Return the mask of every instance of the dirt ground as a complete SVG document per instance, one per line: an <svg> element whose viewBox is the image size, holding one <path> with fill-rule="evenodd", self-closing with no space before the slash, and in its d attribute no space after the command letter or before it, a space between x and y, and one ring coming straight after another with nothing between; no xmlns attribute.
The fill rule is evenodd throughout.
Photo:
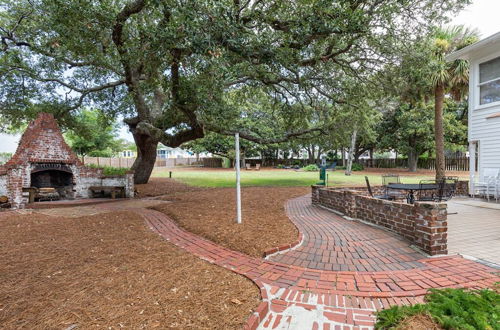
<svg viewBox="0 0 500 330"><path fill-rule="evenodd" d="M151 178L147 184L139 184L135 185L136 191L137 191L136 198L156 197L157 196L167 195L171 196L173 195L204 190L207 188L203 188L192 186L190 186L175 180L166 178Z"/></svg>
<svg viewBox="0 0 500 330"><path fill-rule="evenodd" d="M198 188L190 187L182 188L179 193L173 188L183 184L171 179L153 178L148 185L137 187L140 196L155 194L163 195L162 191L168 193L160 199L172 201L172 203L160 205L153 208L167 214L181 226L191 232L209 239L225 247L257 257L262 257L264 252L278 246L291 243L297 240L298 232L285 213L284 204L289 199L310 193L310 187L254 187L242 188L242 204L243 224L235 224L236 211L235 200L235 190L230 188ZM182 189L189 190L183 193Z"/></svg>
<svg viewBox="0 0 500 330"><path fill-rule="evenodd" d="M146 227L142 218L133 212L115 211L108 213L71 217L41 214L3 214L0 218L0 329L78 329L101 328L116 329L123 328L231 329L240 328L260 301L259 290L248 280L227 270L207 263L179 249L152 232Z"/></svg>

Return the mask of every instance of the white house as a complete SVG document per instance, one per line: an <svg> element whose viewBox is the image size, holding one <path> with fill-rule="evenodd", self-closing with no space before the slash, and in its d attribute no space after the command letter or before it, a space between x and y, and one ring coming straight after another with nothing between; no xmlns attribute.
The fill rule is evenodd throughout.
<svg viewBox="0 0 500 330"><path fill-rule="evenodd" d="M471 182L474 182L475 171L479 172L479 177L483 178L485 168L500 168L500 32L451 54L446 59L452 61L458 59L464 59L469 60L470 66L469 89L469 107L468 120L469 126L468 135L470 162L470 168ZM476 158L478 158L478 169L475 168ZM475 181L479 180L476 176Z"/></svg>
<svg viewBox="0 0 500 330"><path fill-rule="evenodd" d="M160 144L157 150L157 158L159 159L188 158L192 158L196 157L196 154L192 152L179 148L172 148L164 146ZM137 156L137 152L133 150L129 149L128 150L124 150L120 152L120 157L127 158L134 158ZM211 157L213 156L209 153L201 153L197 156L202 158Z"/></svg>

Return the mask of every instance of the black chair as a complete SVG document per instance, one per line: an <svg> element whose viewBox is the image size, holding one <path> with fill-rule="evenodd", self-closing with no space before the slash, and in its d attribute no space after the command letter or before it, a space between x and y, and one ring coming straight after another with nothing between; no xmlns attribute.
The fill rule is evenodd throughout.
<svg viewBox="0 0 500 330"><path fill-rule="evenodd" d="M451 176L453 177L445 177L439 182L438 201L447 201L449 200L455 195L457 183L459 181L459 177L455 177Z"/></svg>
<svg viewBox="0 0 500 330"><path fill-rule="evenodd" d="M385 186L386 186L391 183L395 183L397 184L401 183L399 174L386 174L382 175L382 185Z"/></svg>
<svg viewBox="0 0 500 330"><path fill-rule="evenodd" d="M441 187L437 182L436 180L421 180L419 183L419 188L420 188L417 193L417 201L434 201L438 200L439 192L441 188ZM430 185L429 184L433 185L437 185L437 189L433 189L431 190L427 189L423 189L426 185Z"/></svg>
<svg viewBox="0 0 500 330"><path fill-rule="evenodd" d="M399 184L403 182L401 182L399 174L386 174L382 175L382 186L384 187L385 191L385 195L392 197L389 199L404 199L407 197L405 193L398 191L394 190L390 190L388 187L389 184Z"/></svg>
<svg viewBox="0 0 500 330"><path fill-rule="evenodd" d="M373 194L368 177L366 176L365 175L365 179L367 186L368 191L370 196L374 198L388 200L395 200L395 197L393 196L388 195L387 193L383 195L373 195Z"/></svg>

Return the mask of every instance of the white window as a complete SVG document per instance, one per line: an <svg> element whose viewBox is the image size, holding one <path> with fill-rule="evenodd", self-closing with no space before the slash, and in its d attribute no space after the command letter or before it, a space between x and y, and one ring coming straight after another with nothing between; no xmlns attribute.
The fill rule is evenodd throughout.
<svg viewBox="0 0 500 330"><path fill-rule="evenodd" d="M166 150L162 149L158 149L160 150L157 150L157 154L158 158L162 158L163 159L167 158L167 154L168 154Z"/></svg>
<svg viewBox="0 0 500 330"><path fill-rule="evenodd" d="M500 101L500 57L498 57L489 61L479 64L479 78L480 100L480 105L482 105Z"/></svg>

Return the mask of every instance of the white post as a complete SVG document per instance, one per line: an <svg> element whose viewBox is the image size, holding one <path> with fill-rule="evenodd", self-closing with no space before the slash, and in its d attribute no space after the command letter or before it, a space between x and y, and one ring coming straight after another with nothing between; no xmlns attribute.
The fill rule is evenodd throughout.
<svg viewBox="0 0 500 330"><path fill-rule="evenodd" d="M236 170L236 188L237 210L237 222L239 225L242 221L241 216L241 197L240 176L240 154L239 137L239 133L235 133L235 144L236 158L235 162Z"/></svg>

